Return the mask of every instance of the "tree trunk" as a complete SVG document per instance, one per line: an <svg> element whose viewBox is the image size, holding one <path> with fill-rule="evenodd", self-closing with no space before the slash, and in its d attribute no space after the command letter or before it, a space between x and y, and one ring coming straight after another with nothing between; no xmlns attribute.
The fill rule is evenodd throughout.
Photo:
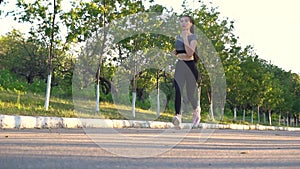
<svg viewBox="0 0 300 169"><path fill-rule="evenodd" d="M221 108L221 121L225 120L224 119L224 110L225 112L224 107L223 105Z"/></svg>
<svg viewBox="0 0 300 169"><path fill-rule="evenodd" d="M168 92L166 94L166 101L165 105L167 110L169 110L170 109L169 104L170 99L171 101L171 94L172 93ZM167 79L165 75L164 77L166 78L164 78L164 82L167 83ZM163 73L165 74L165 72Z"/></svg>
<svg viewBox="0 0 300 169"><path fill-rule="evenodd" d="M48 111L50 98L51 84L52 73L53 69L52 62L53 55L54 41L54 32L55 22L57 10L56 11L57 7L56 0L53 0L53 10L52 25L51 33L50 38L50 44L48 56L49 74L47 80L46 97L44 107L46 111Z"/></svg>
<svg viewBox="0 0 300 169"><path fill-rule="evenodd" d="M160 100L159 93L160 95L159 84L159 70L157 70L156 84L157 92L157 113L156 114L158 118L160 115Z"/></svg>
<svg viewBox="0 0 300 169"><path fill-rule="evenodd" d="M208 91L207 90L208 99L210 103L210 109L209 110L210 114L210 118L213 122L214 121L214 117L213 106L213 100L210 92Z"/></svg>
<svg viewBox="0 0 300 169"><path fill-rule="evenodd" d="M212 121L214 121L214 117L213 106L213 102L211 102L210 105L210 116Z"/></svg>
<svg viewBox="0 0 300 169"><path fill-rule="evenodd" d="M298 127L298 115L296 115L296 122L295 126Z"/></svg>
<svg viewBox="0 0 300 169"><path fill-rule="evenodd" d="M200 101L201 97L201 86L199 85L197 92L197 103L198 107L201 107L201 99Z"/></svg>
<svg viewBox="0 0 300 169"><path fill-rule="evenodd" d="M251 124L253 124L253 123L254 119L253 121L254 117L254 111L252 107L251 114Z"/></svg>
<svg viewBox="0 0 300 169"><path fill-rule="evenodd" d="M270 110L268 111L269 117L269 124L271 127L272 123L272 119L271 114L272 116L272 111Z"/></svg>
<svg viewBox="0 0 300 169"><path fill-rule="evenodd" d="M201 104L201 99L200 101L201 97L201 87L198 87L197 94L197 104L200 108Z"/></svg>
<svg viewBox="0 0 300 169"><path fill-rule="evenodd" d="M287 111L286 116L286 125L288 128L289 124L289 115Z"/></svg>
<svg viewBox="0 0 300 169"><path fill-rule="evenodd" d="M100 101L100 84L97 84L96 89L96 113L99 113L100 111L99 103Z"/></svg>
<svg viewBox="0 0 300 169"><path fill-rule="evenodd" d="M99 113L100 109L99 107L100 97L100 85L101 81L100 83L101 69L102 63L104 50L105 46L106 38L107 34L105 30L105 11L103 14L103 23L102 23L104 28L103 31L104 31L103 34L103 38L100 51L100 56L98 64L97 73L97 87L96 91L97 89L96 98L97 96L96 101L96 113ZM105 1L104 3L103 2L105 8ZM98 35L97 36L98 38Z"/></svg>
<svg viewBox="0 0 300 169"><path fill-rule="evenodd" d="M267 113L263 112L263 116L264 124L266 123L266 114Z"/></svg>
<svg viewBox="0 0 300 169"><path fill-rule="evenodd" d="M246 111L244 107L243 110L243 122L245 122Z"/></svg>
<svg viewBox="0 0 300 169"><path fill-rule="evenodd" d="M44 107L47 112L48 110L50 98L51 84L52 73L50 71L50 74L48 76L47 81L46 96Z"/></svg>
<svg viewBox="0 0 300 169"><path fill-rule="evenodd" d="M278 119L279 119L278 123L280 127L281 124L281 111L280 111Z"/></svg>
<svg viewBox="0 0 300 169"><path fill-rule="evenodd" d="M294 113L293 118L293 126L296 126L296 115Z"/></svg>
<svg viewBox="0 0 300 169"><path fill-rule="evenodd" d="M136 62L134 61L135 62L134 65L133 78L133 82L132 97L132 115L134 119L136 116L135 112L136 98L137 85L136 74Z"/></svg>
<svg viewBox="0 0 300 169"><path fill-rule="evenodd" d="M158 118L160 115L160 98L159 93L160 95L160 90L161 89L157 88L157 114L156 112Z"/></svg>
<svg viewBox="0 0 300 169"><path fill-rule="evenodd" d="M134 119L136 117L135 113L135 109L136 97L136 93L134 90L132 93L132 115Z"/></svg>
<svg viewBox="0 0 300 169"><path fill-rule="evenodd" d="M257 106L257 111L258 121L258 125L260 122L260 106Z"/></svg>
<svg viewBox="0 0 300 169"><path fill-rule="evenodd" d="M234 116L233 121L236 122L237 118L237 109L238 108L234 107Z"/></svg>

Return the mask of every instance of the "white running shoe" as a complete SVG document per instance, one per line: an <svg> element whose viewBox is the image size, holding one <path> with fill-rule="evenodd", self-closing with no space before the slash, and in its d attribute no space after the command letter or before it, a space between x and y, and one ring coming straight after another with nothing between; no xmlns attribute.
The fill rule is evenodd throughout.
<svg viewBox="0 0 300 169"><path fill-rule="evenodd" d="M200 122L201 118L200 113L201 109L199 106L194 110L193 117L193 128L197 128Z"/></svg>
<svg viewBox="0 0 300 169"><path fill-rule="evenodd" d="M176 129L180 129L181 119L181 115L177 114L179 115L174 116L172 120L172 122L173 124Z"/></svg>

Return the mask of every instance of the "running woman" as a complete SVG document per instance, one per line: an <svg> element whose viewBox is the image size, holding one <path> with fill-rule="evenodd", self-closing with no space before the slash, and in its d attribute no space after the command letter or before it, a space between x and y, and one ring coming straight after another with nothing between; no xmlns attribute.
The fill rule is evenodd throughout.
<svg viewBox="0 0 300 169"><path fill-rule="evenodd" d="M175 45L175 49L172 53L177 56L178 60L176 64L175 71L174 79L175 93L175 115L172 120L172 122L176 128L180 128L181 120L182 119L181 106L182 90L185 83L186 83L187 97L192 106L194 111L193 114L193 127L198 127L200 120L200 108L197 104L197 100L195 97L195 90L197 85L198 75L198 71L196 65L196 57L195 52L197 44L197 37L194 33L194 21L191 16L185 15L180 18L180 26L182 30L181 34L176 37Z"/></svg>

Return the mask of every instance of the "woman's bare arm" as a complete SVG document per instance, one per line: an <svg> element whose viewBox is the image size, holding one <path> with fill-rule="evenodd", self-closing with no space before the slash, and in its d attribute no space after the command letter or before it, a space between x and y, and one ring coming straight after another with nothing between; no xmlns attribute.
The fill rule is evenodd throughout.
<svg viewBox="0 0 300 169"><path fill-rule="evenodd" d="M191 60L191 56L189 56L185 53L180 53L176 55L178 56L177 57L181 59L187 60ZM193 56L192 55L192 57L193 57Z"/></svg>
<svg viewBox="0 0 300 169"><path fill-rule="evenodd" d="M188 38L187 36L183 38L184 42L185 49L186 53L187 56L192 57L194 53L195 49L197 45L197 41L196 40L192 40L191 43L189 43Z"/></svg>

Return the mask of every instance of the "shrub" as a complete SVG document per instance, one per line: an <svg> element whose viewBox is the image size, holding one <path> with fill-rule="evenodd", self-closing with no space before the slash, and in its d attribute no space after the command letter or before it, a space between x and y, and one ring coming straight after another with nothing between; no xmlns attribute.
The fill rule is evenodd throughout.
<svg viewBox="0 0 300 169"><path fill-rule="evenodd" d="M24 80L23 80L15 75L11 73L7 70L1 70L0 73L0 85L3 89L11 91L17 90L23 92L27 92L28 88L27 82Z"/></svg>
<svg viewBox="0 0 300 169"><path fill-rule="evenodd" d="M38 94L42 93L45 93L46 89L46 85L47 85L44 80L36 79L38 80L35 80L32 84L28 85L28 90L33 93L40 93Z"/></svg>

